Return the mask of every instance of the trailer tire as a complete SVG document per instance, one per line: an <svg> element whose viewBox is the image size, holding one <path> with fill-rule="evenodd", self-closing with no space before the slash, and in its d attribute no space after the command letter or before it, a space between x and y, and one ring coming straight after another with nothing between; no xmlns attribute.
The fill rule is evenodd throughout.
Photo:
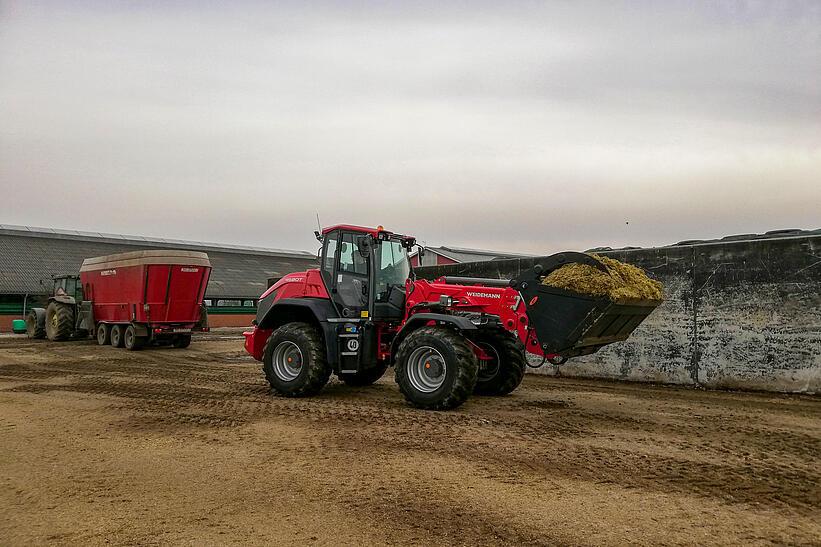
<svg viewBox="0 0 821 547"><path fill-rule="evenodd" d="M512 334L500 330L498 331L484 331L473 337L474 343L495 357L495 362L484 367L480 364L479 374L474 393L481 395L496 396L507 395L516 389L521 383L524 377L527 362L526 361L524 346Z"/></svg>
<svg viewBox="0 0 821 547"><path fill-rule="evenodd" d="M395 378L400 390L410 404L418 408L433 410L447 410L456 408L465 402L474 390L478 373L478 360L474 352L462 334L445 327L427 326L414 331L405 338L400 345L396 355Z"/></svg>
<svg viewBox="0 0 821 547"><path fill-rule="evenodd" d="M144 344L144 339L137 335L136 329L133 325L129 325L125 330L123 337L123 344L126 349L130 351L135 351L141 349Z"/></svg>
<svg viewBox="0 0 821 547"><path fill-rule="evenodd" d="M175 336L172 343L173 347L181 349L189 347L191 343L192 337L189 333L188 335L179 335Z"/></svg>
<svg viewBox="0 0 821 547"><path fill-rule="evenodd" d="M268 381L274 391L280 395L288 397L302 397L317 394L328 382L332 368L328 365L324 342L321 335L314 326L303 322L286 323L274 331L267 341L263 353L263 370Z"/></svg>
<svg viewBox="0 0 821 547"><path fill-rule="evenodd" d="M379 380L385 373L388 367L388 363L384 363L373 368L366 369L353 374L338 374L339 377L347 386L358 387L370 386Z"/></svg>
<svg viewBox="0 0 821 547"><path fill-rule="evenodd" d="M98 345L102 346L111 344L111 329L107 324L103 323L99 323L96 327L96 336Z"/></svg>
<svg viewBox="0 0 821 547"><path fill-rule="evenodd" d="M63 341L70 338L74 330L74 311L70 305L57 302L51 302L46 309L46 315L45 328L47 338L52 341Z"/></svg>
<svg viewBox="0 0 821 547"><path fill-rule="evenodd" d="M46 316L41 311L39 315L33 308L26 317L26 329L27 337L31 339L40 339L45 338L46 335L44 317Z"/></svg>
<svg viewBox="0 0 821 547"><path fill-rule="evenodd" d="M116 324L112 325L110 335L110 340L112 347L120 348L123 347L124 339L123 335L125 330L123 325Z"/></svg>

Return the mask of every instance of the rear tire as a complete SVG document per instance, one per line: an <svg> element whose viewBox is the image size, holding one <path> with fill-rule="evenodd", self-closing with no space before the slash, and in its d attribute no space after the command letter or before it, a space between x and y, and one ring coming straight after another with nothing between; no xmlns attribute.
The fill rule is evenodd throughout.
<svg viewBox="0 0 821 547"><path fill-rule="evenodd" d="M498 331L484 331L473 337L473 341L479 346L494 357L494 361L487 363L480 363L479 374L474 393L482 395L495 396L507 395L516 389L521 383L525 374L526 360L524 347L512 334L500 330Z"/></svg>
<svg viewBox="0 0 821 547"><path fill-rule="evenodd" d="M478 359L463 335L444 327L428 326L414 331L400 344L396 357L395 379L401 391L409 403L419 408L433 410L446 410L455 408L464 403L474 390L478 373Z"/></svg>
<svg viewBox="0 0 821 547"><path fill-rule="evenodd" d="M74 330L74 309L69 305L58 302L51 302L46 309L46 316L45 327L47 338L52 341L63 341L70 338Z"/></svg>
<svg viewBox="0 0 821 547"><path fill-rule="evenodd" d="M133 325L129 325L125 330L123 337L123 343L125 348L130 351L135 351L141 349L145 340L137 335L136 329Z"/></svg>
<svg viewBox="0 0 821 547"><path fill-rule="evenodd" d="M110 328L107 324L101 323L96 326L96 336L98 345L102 346L111 344Z"/></svg>
<svg viewBox="0 0 821 547"><path fill-rule="evenodd" d="M125 327L122 325L113 325L111 328L110 337L110 341L112 346L118 348L123 347L124 339L124 333Z"/></svg>
<svg viewBox="0 0 821 547"><path fill-rule="evenodd" d="M172 343L173 347L181 349L189 347L191 343L192 337L189 333L189 335L179 335L175 336Z"/></svg>
<svg viewBox="0 0 821 547"><path fill-rule="evenodd" d="M266 343L263 355L263 369L268 382L276 393L288 397L302 397L317 394L328 382L331 372L327 359L324 342L318 330L308 323L296 322L283 325L273 332Z"/></svg>
<svg viewBox="0 0 821 547"><path fill-rule="evenodd" d="M339 378L348 386L357 387L370 386L379 380L385 373L388 367L387 363L352 374L339 374Z"/></svg>
<svg viewBox="0 0 821 547"><path fill-rule="evenodd" d="M40 322L37 313L32 309L26 317L26 329L27 337L31 339L40 339L45 338L46 334L44 322Z"/></svg>

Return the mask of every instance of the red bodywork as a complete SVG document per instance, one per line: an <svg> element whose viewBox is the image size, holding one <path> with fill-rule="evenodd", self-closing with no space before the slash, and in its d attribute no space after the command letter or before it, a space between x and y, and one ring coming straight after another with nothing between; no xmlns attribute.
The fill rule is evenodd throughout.
<svg viewBox="0 0 821 547"><path fill-rule="evenodd" d="M207 254L183 251L138 251L85 260L80 273L84 300L92 302L94 323L142 323L151 328L192 329L200 320L202 305L211 270Z"/></svg>
<svg viewBox="0 0 821 547"><path fill-rule="evenodd" d="M285 276L267 290L260 298L260 301L273 292L277 291L273 304L284 298L313 298L330 299L318 269L313 269L303 272L293 273ZM253 356L256 360L261 361L265 344L272 331L255 327L252 332L244 332L246 351Z"/></svg>
<svg viewBox="0 0 821 547"><path fill-rule="evenodd" d="M400 331L409 318L418 313L436 311L440 303L440 296L448 296L453 299L449 310L481 313L497 317L504 328L515 333L529 352L541 356L545 356L533 331L529 329L526 308L518 291L511 287L490 287L479 284L473 285L450 284L441 279L434 281L407 279L406 286L405 314L401 323L377 323L379 339L378 361L390 360L391 346L388 341L394 333ZM324 285L318 268L309 271L290 274L266 291L261 298L277 290L275 301L284 298L330 298ZM272 331L255 327L253 331L245 332L245 349L257 360L261 361L265 344ZM338 225L323 229L323 235L335 230L354 231L371 235L376 239L384 230L380 227L376 229L347 225ZM473 348L481 360L491 359L477 345Z"/></svg>

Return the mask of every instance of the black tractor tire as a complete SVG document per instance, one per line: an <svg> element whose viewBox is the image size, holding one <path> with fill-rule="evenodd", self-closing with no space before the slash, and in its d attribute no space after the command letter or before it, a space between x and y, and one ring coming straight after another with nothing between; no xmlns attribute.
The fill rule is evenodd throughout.
<svg viewBox="0 0 821 547"><path fill-rule="evenodd" d="M360 371L354 374L339 374L339 378L348 386L357 387L369 386L373 384L383 377L388 367L388 363L385 363L372 368Z"/></svg>
<svg viewBox="0 0 821 547"><path fill-rule="evenodd" d="M179 335L175 336L172 343L173 347L181 349L186 348L190 346L193 337L189 334L185 335Z"/></svg>
<svg viewBox="0 0 821 547"><path fill-rule="evenodd" d="M116 324L111 326L110 336L110 340L112 347L119 348L123 347L124 341L124 336L125 326L123 325Z"/></svg>
<svg viewBox="0 0 821 547"><path fill-rule="evenodd" d="M58 302L51 302L46 309L46 315L45 328L47 338L52 341L61 341L68 340L74 332L74 309L69 305Z"/></svg>
<svg viewBox="0 0 821 547"><path fill-rule="evenodd" d="M103 323L99 323L96 327L96 336L98 345L102 346L111 344L111 330L108 324Z"/></svg>
<svg viewBox="0 0 821 547"><path fill-rule="evenodd" d="M31 339L41 339L46 337L45 323L38 320L38 314L32 309L26 317L26 329L27 337Z"/></svg>
<svg viewBox="0 0 821 547"><path fill-rule="evenodd" d="M317 394L328 382L332 368L328 365L324 341L318 330L312 325L302 322L286 323L274 331L267 341L263 353L263 371L274 392L287 397L303 397Z"/></svg>
<svg viewBox="0 0 821 547"><path fill-rule="evenodd" d="M463 335L445 327L427 326L418 329L407 336L400 345L396 355L395 378L400 390L410 404L418 408L432 410L451 410L463 404L473 392L477 379L479 365L477 356ZM431 349L445 362L434 365L443 377L440 385L431 391L426 391L419 388L420 382L418 378L427 372L419 369L416 354ZM424 369L431 369L430 362L425 362Z"/></svg>
<svg viewBox="0 0 821 547"><path fill-rule="evenodd" d="M496 396L506 395L514 391L521 383L524 377L527 363L523 344L510 333L502 330L487 330L472 337L472 341L494 357L494 361L487 363L480 362L479 374L474 393L481 395Z"/></svg>
<svg viewBox="0 0 821 547"><path fill-rule="evenodd" d="M144 344L144 338L137 335L136 329L133 325L129 325L125 330L123 337L123 344L126 349L130 351L136 351L142 348Z"/></svg>

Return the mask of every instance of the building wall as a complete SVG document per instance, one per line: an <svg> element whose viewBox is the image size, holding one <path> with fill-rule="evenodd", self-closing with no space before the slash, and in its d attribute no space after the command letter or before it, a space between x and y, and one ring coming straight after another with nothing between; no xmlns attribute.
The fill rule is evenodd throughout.
<svg viewBox="0 0 821 547"><path fill-rule="evenodd" d="M0 333L10 333L12 330L12 321L15 319L21 319L23 318L16 314L14 315L0 315Z"/></svg>
<svg viewBox="0 0 821 547"><path fill-rule="evenodd" d="M255 319L256 315L254 314L229 314L221 315L210 313L208 319L210 328L227 327L251 327L251 321Z"/></svg>
<svg viewBox="0 0 821 547"><path fill-rule="evenodd" d="M610 346L593 355L574 359L558 368L549 366L539 369L541 373L681 384L717 388L732 388L813 393L821 393L821 236L806 236L604 252L614 258L640 266L663 282L667 299L634 333L628 341ZM419 277L434 278L445 274L505 278L514 277L540 260L528 258L417 269Z"/></svg>

